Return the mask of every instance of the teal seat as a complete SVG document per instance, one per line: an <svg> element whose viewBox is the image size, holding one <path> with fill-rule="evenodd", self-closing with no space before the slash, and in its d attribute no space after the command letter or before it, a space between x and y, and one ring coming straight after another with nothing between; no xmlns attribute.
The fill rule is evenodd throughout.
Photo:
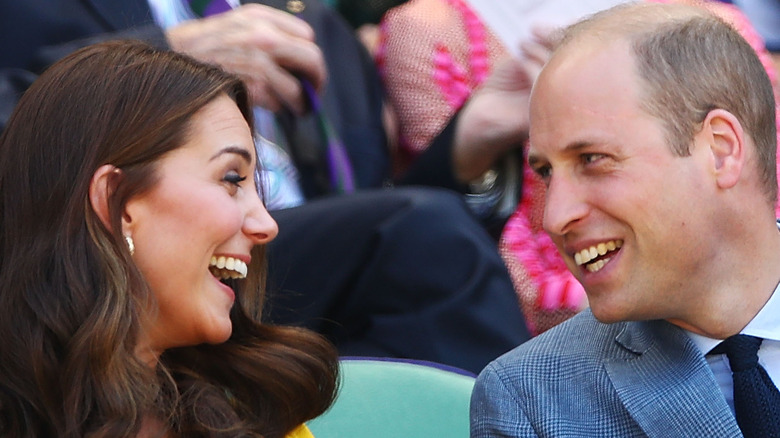
<svg viewBox="0 0 780 438"><path fill-rule="evenodd" d="M342 381L339 396L329 411L307 423L315 438L427 438L435 437L469 438L469 401L475 377L432 364L417 362L357 359L341 360Z"/></svg>

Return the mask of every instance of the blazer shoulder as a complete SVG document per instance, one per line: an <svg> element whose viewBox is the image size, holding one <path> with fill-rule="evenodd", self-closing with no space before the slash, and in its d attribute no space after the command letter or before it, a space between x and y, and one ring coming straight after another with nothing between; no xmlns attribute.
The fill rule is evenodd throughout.
<svg viewBox="0 0 780 438"><path fill-rule="evenodd" d="M620 345L616 340L619 335L630 328L627 322L604 324L595 319L590 310L586 309L570 319L524 343L490 363L486 369L497 374L502 381L511 382L541 378L551 378L555 375L579 375L601 369L602 362L615 358L628 358L635 354Z"/></svg>
<svg viewBox="0 0 780 438"><path fill-rule="evenodd" d="M527 357L537 357L546 355L567 356L575 356L585 354L595 354L601 351L610 350L610 346L614 344L617 336L626 329L628 323L624 322L609 324L599 322L593 315L589 309L586 309L568 320L533 338L501 357L499 361L513 361Z"/></svg>

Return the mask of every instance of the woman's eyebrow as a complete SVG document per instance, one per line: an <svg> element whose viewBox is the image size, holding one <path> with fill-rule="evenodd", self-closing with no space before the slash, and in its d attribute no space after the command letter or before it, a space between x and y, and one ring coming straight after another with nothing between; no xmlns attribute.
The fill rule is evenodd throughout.
<svg viewBox="0 0 780 438"><path fill-rule="evenodd" d="M209 161L212 161L222 155L229 153L235 154L241 156L247 163L251 164L252 160L252 156L249 151L242 147L238 146L227 146L219 151L210 158Z"/></svg>

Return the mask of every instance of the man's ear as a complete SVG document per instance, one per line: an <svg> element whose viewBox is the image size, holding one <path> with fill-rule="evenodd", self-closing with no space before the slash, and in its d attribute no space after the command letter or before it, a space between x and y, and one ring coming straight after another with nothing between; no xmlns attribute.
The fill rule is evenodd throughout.
<svg viewBox="0 0 780 438"><path fill-rule="evenodd" d="M745 162L745 134L740 122L732 113L722 109L715 109L710 111L703 122L702 127L698 135L704 136L704 140L709 144L713 160L713 173L719 188L731 188L739 181Z"/></svg>
<svg viewBox="0 0 780 438"><path fill-rule="evenodd" d="M114 191L117 180L116 178L122 171L111 164L106 164L99 167L95 172L92 177L89 188L89 197L91 206L103 224L109 230L113 229L109 212L109 200Z"/></svg>

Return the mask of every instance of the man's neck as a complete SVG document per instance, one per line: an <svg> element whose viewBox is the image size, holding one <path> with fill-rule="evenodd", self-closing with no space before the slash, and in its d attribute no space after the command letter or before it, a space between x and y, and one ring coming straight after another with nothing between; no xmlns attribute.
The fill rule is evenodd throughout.
<svg viewBox="0 0 780 438"><path fill-rule="evenodd" d="M691 332L715 339L722 339L741 332L756 316L773 295L780 281L780 232L774 223L771 228L767 227L762 230L758 230L749 238L750 244L744 244L726 258L730 263L728 267L722 267L711 278L702 299L689 314L674 318L668 318L669 322Z"/></svg>

